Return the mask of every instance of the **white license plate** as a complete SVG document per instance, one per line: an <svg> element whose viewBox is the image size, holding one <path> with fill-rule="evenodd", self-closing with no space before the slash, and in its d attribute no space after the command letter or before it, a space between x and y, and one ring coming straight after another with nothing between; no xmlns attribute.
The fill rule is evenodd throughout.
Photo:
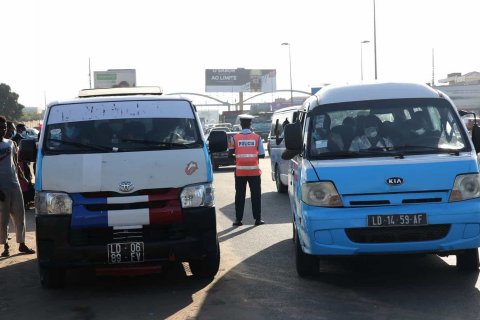
<svg viewBox="0 0 480 320"><path fill-rule="evenodd" d="M127 242L125 243L112 243L107 245L108 253L108 264L129 263L136 263L144 261L144 242Z"/></svg>

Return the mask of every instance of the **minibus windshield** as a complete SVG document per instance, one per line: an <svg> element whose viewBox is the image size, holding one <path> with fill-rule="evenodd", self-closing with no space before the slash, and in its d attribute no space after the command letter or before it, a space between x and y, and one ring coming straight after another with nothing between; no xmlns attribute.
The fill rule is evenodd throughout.
<svg viewBox="0 0 480 320"><path fill-rule="evenodd" d="M462 151L471 151L466 133L459 117L449 102L444 99L424 98L426 99L400 99L365 101L331 104L319 106L310 111L307 120L308 135L307 156L313 159L322 159L382 156L390 156L401 157L411 154L446 153L457 155Z"/></svg>
<svg viewBox="0 0 480 320"><path fill-rule="evenodd" d="M135 106L102 106L108 112L104 113L101 106L90 106L93 116L77 111L84 106L59 106L51 112L50 122L45 126L44 145L45 152L53 154L68 153L123 152L134 151L197 148L203 145L197 122L190 107L187 103L180 104L176 101L163 102L140 102L140 108ZM59 118L60 111L62 116L69 115L68 119Z"/></svg>

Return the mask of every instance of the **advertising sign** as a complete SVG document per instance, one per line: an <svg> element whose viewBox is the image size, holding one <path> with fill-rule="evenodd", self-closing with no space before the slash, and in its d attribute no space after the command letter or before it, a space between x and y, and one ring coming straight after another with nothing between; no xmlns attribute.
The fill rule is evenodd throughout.
<svg viewBox="0 0 480 320"><path fill-rule="evenodd" d="M136 87L136 69L110 69L106 71L94 71L94 88L105 88L128 87Z"/></svg>
<svg viewBox="0 0 480 320"><path fill-rule="evenodd" d="M276 69L248 69L238 68L236 69L206 69L205 74L206 92L271 92L276 90Z"/></svg>

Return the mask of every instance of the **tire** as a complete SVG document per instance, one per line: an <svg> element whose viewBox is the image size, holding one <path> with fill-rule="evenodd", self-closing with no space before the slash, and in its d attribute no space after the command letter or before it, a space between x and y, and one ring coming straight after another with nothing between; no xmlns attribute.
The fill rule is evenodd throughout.
<svg viewBox="0 0 480 320"><path fill-rule="evenodd" d="M216 236L216 242L215 249L208 252L205 258L200 260L193 260L189 261L190 270L194 276L199 278L206 279L213 279L217 273L219 269L220 259L220 249L218 239Z"/></svg>
<svg viewBox="0 0 480 320"><path fill-rule="evenodd" d="M476 249L469 249L455 255L457 260L456 265L458 270L464 272L478 272L480 263L479 262L479 253L478 249L474 248Z"/></svg>
<svg viewBox="0 0 480 320"><path fill-rule="evenodd" d="M280 178L280 174L279 170L278 165L276 165L275 170L275 180L276 188L278 193L286 193L288 189L288 187L281 182Z"/></svg>
<svg viewBox="0 0 480 320"><path fill-rule="evenodd" d="M299 240L298 234L297 233L295 240L296 267L298 275L303 278L306 277L310 277L318 274L319 270L319 259L315 256L304 253Z"/></svg>
<svg viewBox="0 0 480 320"><path fill-rule="evenodd" d="M42 287L46 289L55 289L64 287L65 283L66 270L62 268L52 268L39 266L39 270L41 283Z"/></svg>
<svg viewBox="0 0 480 320"><path fill-rule="evenodd" d="M219 168L218 162L217 164L213 159L213 157L211 157L211 161L213 170L218 170Z"/></svg>

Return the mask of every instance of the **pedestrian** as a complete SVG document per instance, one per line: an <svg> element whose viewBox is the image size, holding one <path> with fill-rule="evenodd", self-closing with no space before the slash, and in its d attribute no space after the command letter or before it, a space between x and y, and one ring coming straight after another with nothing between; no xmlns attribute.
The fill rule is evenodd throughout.
<svg viewBox="0 0 480 320"><path fill-rule="evenodd" d="M16 240L19 245L19 252L32 254L36 252L25 245L25 213L22 193L20 188L17 160L17 148L15 144L12 140L4 138L7 132L7 122L5 117L0 115L0 189L1 193L0 202L0 244L4 244L4 252L0 255L4 257L9 256L9 246L7 240L8 234L7 230L11 214L15 225L16 235ZM19 176L24 179L23 174Z"/></svg>
<svg viewBox="0 0 480 320"><path fill-rule="evenodd" d="M26 161L18 160L18 165L23 174L26 179L27 180L19 179L20 184L23 196L24 204L24 208L29 209L33 207L34 196L33 173L31 169L31 163ZM20 151L20 141L28 137L25 124L19 122L16 126L16 134L11 138L16 144Z"/></svg>
<svg viewBox="0 0 480 320"><path fill-rule="evenodd" d="M232 226L240 226L244 223L242 223L246 192L246 186L248 182L250 188L253 216L255 220L255 225L261 225L265 223L261 218L261 171L259 167L259 158L265 158L265 153L261 137L250 130L253 116L248 115L242 115L239 117L242 129L239 133L232 136L231 141L233 148L229 149L229 157L235 157L236 166L235 173L235 203L236 219Z"/></svg>

